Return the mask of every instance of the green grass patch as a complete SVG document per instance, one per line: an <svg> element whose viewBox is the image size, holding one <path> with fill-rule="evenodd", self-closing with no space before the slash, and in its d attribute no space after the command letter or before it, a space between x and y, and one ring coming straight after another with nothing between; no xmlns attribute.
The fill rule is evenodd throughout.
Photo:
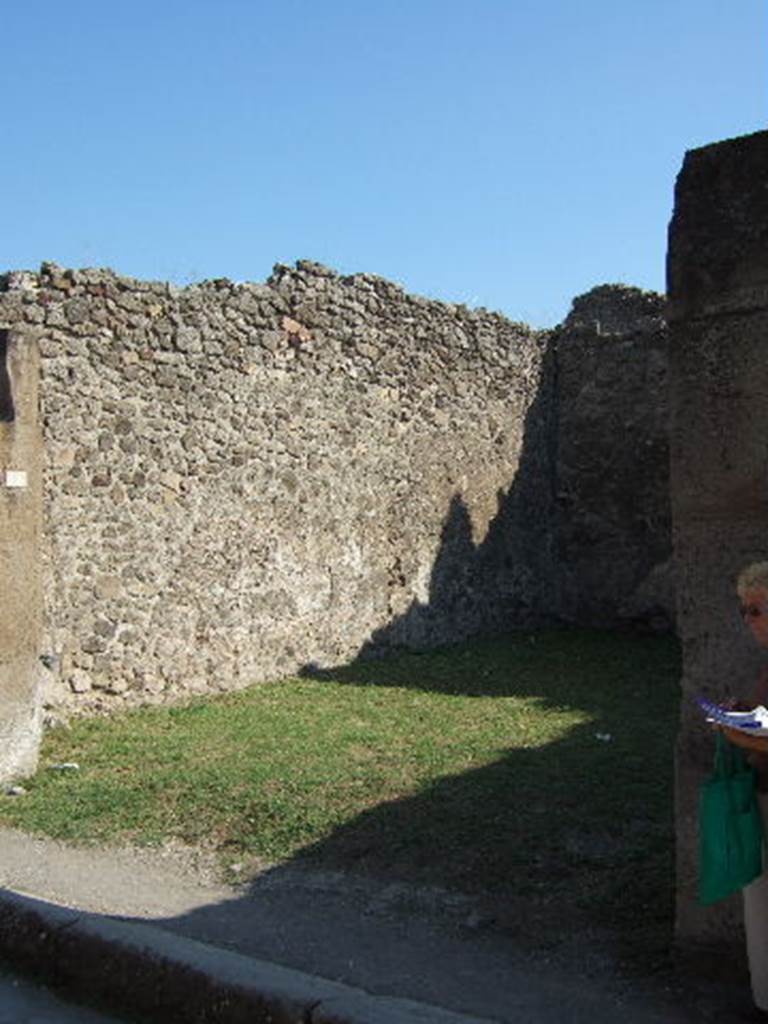
<svg viewBox="0 0 768 1024"><path fill-rule="evenodd" d="M666 929L672 912L672 753L678 703L679 653L674 639L576 631L544 631L352 665L313 678L293 679L179 707L142 709L104 719L80 720L45 737L40 770L28 783L24 798L0 798L0 821L9 825L71 841L148 844L173 839L216 846L224 858L303 862L347 870L360 870L530 902L531 907L559 906L562 917L581 914L628 930L639 920ZM78 772L54 771L51 764L78 761Z"/></svg>

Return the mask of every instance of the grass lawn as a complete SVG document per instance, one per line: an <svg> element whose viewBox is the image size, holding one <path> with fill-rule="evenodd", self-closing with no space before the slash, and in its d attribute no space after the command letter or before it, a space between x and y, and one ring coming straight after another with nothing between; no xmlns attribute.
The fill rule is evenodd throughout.
<svg viewBox="0 0 768 1024"><path fill-rule="evenodd" d="M81 720L46 735L39 770L22 798L0 797L0 822L75 842L159 843L168 838L216 846L225 861L288 861L371 873L488 894L490 899L513 900L523 915L553 915L561 922L587 920L630 934L647 933L658 946L667 936L672 914L672 750L677 721L679 653L674 639L578 631L544 631L352 665L308 679L293 679L179 707L139 710L105 719ZM51 764L77 761L80 771L52 771Z"/></svg>

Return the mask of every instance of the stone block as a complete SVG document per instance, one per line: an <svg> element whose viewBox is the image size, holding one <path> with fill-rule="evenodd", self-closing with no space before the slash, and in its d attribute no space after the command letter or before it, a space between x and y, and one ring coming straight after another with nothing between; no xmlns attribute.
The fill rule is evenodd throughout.
<svg viewBox="0 0 768 1024"><path fill-rule="evenodd" d="M702 909L696 904L696 809L699 784L711 766L713 741L691 699L700 692L713 697L748 696L757 668L756 653L738 615L734 579L746 564L768 558L768 365L764 356L768 316L768 133L764 132L687 153L677 184L668 255L671 405L671 478L675 571L678 594L678 629L683 647L683 711L676 755L676 778L678 890L677 917L679 936L686 940L736 937L738 916L733 903Z"/></svg>

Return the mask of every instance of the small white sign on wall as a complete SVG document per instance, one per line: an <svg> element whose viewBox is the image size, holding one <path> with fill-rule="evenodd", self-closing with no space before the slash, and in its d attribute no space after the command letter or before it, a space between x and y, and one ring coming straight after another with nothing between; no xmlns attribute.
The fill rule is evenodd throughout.
<svg viewBox="0 0 768 1024"><path fill-rule="evenodd" d="M27 472L22 470L5 470L5 486L9 488L26 488L28 484L27 476Z"/></svg>

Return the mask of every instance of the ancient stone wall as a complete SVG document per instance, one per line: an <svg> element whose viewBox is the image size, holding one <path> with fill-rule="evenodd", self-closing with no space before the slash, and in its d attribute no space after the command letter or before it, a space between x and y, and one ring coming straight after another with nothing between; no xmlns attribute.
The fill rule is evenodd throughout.
<svg viewBox="0 0 768 1024"><path fill-rule="evenodd" d="M556 477L555 532L559 613L565 621L607 628L628 622L654 629L669 629L674 622L674 589L670 570L671 541L668 461L669 443L667 387L668 343L662 296L625 286L603 285L574 300L570 314L554 336L557 348Z"/></svg>
<svg viewBox="0 0 768 1024"><path fill-rule="evenodd" d="M537 332L494 313L425 300L370 274L345 277L303 261L293 268L278 267L265 285L213 281L185 288L45 265L39 273L10 272L0 293L0 327L37 332L41 352L40 398L45 457L42 550L45 634L41 646L48 703L86 709L175 699L187 693L223 690L400 646L422 648L476 634L563 620L592 626L652 616L657 598L640 593L650 569L666 557L669 530L663 506L667 472L664 440L663 337L658 298L625 288L601 289L578 301L562 332Z"/></svg>
<svg viewBox="0 0 768 1024"><path fill-rule="evenodd" d="M534 538L546 528L549 479L546 470L516 481L518 466L539 464L537 426L527 435L526 416L543 416L546 336L492 314L420 299L377 277L343 277L306 263L278 269L265 286L216 281L183 289L120 278L103 271L70 272L46 265L39 274L11 273L0 296L0 325L40 327L41 410L45 441L44 587L49 699L77 701L84 709L116 700L133 703L232 687L350 658L366 645L430 644L538 618L551 580L546 544L531 545L519 530L527 522ZM494 543L504 546L504 557L493 565L486 554Z"/></svg>

